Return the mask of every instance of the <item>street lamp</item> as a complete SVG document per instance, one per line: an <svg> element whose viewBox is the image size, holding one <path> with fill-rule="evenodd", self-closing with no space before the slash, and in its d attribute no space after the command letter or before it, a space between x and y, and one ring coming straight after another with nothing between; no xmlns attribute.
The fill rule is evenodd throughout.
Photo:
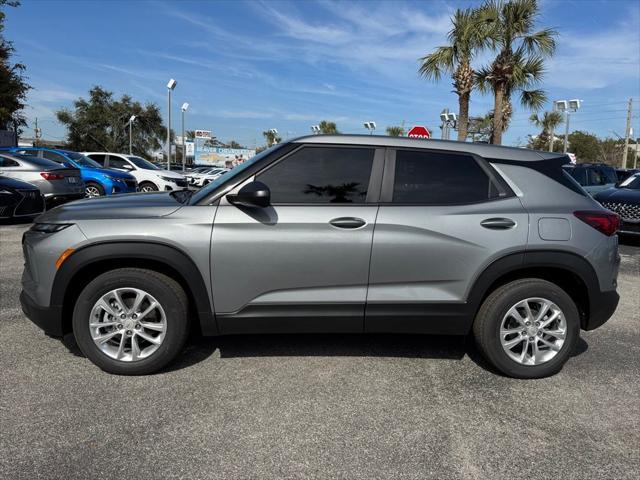
<svg viewBox="0 0 640 480"><path fill-rule="evenodd" d="M449 134L450 128L456 128L457 124L457 114L450 112L448 108L444 108L440 115L440 118L442 123L440 127L442 131L441 139L445 140L449 140Z"/></svg>
<svg viewBox="0 0 640 480"><path fill-rule="evenodd" d="M569 123L570 121L570 113L576 112L581 106L581 100L577 99L567 101L565 100L554 101L554 110L565 113L565 133L563 145L563 153L567 154L568 146ZM553 133L552 135L552 142L553 140ZM553 149L550 147L550 151Z"/></svg>
<svg viewBox="0 0 640 480"><path fill-rule="evenodd" d="M320 134L321 133L321 129L320 129L319 125L312 125L310 128L313 134L316 135Z"/></svg>
<svg viewBox="0 0 640 480"><path fill-rule="evenodd" d="M185 130L185 113L190 105L186 102L181 106L182 122L182 159L183 173L186 168L186 153Z"/></svg>
<svg viewBox="0 0 640 480"><path fill-rule="evenodd" d="M171 93L177 85L177 81L171 78L167 84L168 98L168 111L167 134L167 170L170 170L171 150L170 134L171 124Z"/></svg>
<svg viewBox="0 0 640 480"><path fill-rule="evenodd" d="M129 155L132 155L132 127L133 123L136 118L136 115L131 115L131 116L128 122L129 130Z"/></svg>
<svg viewBox="0 0 640 480"><path fill-rule="evenodd" d="M374 135L373 134L376 129L376 123L372 121L367 121L369 122L364 122L364 126L370 133L370 135Z"/></svg>

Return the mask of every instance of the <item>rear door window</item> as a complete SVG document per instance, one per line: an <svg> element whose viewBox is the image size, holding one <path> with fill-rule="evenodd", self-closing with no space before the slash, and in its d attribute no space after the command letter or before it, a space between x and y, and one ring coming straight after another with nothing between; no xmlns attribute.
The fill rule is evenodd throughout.
<svg viewBox="0 0 640 480"><path fill-rule="evenodd" d="M108 157L104 154L91 154L89 155L85 155L96 162L102 166L104 166L106 161L106 157Z"/></svg>
<svg viewBox="0 0 640 480"><path fill-rule="evenodd" d="M117 157L110 155L109 158L109 167L118 169L131 170L132 168L127 161L119 157Z"/></svg>
<svg viewBox="0 0 640 480"><path fill-rule="evenodd" d="M48 150L43 150L42 152L42 156L47 159L51 160L60 164L64 164L68 163L68 160L62 155L55 152L47 151Z"/></svg>
<svg viewBox="0 0 640 480"><path fill-rule="evenodd" d="M397 150L396 154L394 184L392 202L399 204L441 205L451 205L483 202L499 196L499 192L485 171L471 155L413 150Z"/></svg>
<svg viewBox="0 0 640 480"><path fill-rule="evenodd" d="M0 167L4 168L11 167L18 167L19 165L20 164L16 161L10 158L2 156L0 156Z"/></svg>

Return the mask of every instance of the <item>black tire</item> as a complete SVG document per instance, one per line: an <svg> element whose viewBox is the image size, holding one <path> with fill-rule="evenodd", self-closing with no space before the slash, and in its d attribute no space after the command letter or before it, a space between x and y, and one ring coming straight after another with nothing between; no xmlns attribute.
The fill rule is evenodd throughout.
<svg viewBox="0 0 640 480"><path fill-rule="evenodd" d="M90 198L88 191L89 188L93 188L97 191L99 196L103 196L105 195L105 191L102 185L98 184L99 183L89 181L85 183L85 196L89 198Z"/></svg>
<svg viewBox="0 0 640 480"><path fill-rule="evenodd" d="M177 282L167 276L151 270L132 268L123 268L110 271L98 276L87 285L80 294L76 302L73 314L73 331L79 348L93 363L106 372L124 375L141 375L153 373L161 369L174 359L183 348L189 332L188 300L184 291ZM127 362L113 359L99 349L92 339L89 327L89 321L93 306L100 297L111 290L125 287L139 288L149 293L161 304L166 316L166 335L160 347L148 357L141 360Z"/></svg>
<svg viewBox="0 0 640 480"><path fill-rule="evenodd" d="M527 379L547 377L560 371L572 353L579 337L580 326L579 315L576 305L566 292L553 283L539 279L532 278L513 281L493 291L486 299L478 312L473 325L473 334L478 348L483 356L490 364L501 372L510 377ZM533 297L541 297L552 301L562 310L566 323L566 334L564 343L555 356L546 362L538 365L523 365L510 358L504 350L500 341L500 331L502 320L512 306L522 300Z"/></svg>
<svg viewBox="0 0 640 480"><path fill-rule="evenodd" d="M153 183L152 182L144 181L139 186L140 193L141 192L145 191L145 189L148 189L148 191L157 191L159 190L157 186Z"/></svg>

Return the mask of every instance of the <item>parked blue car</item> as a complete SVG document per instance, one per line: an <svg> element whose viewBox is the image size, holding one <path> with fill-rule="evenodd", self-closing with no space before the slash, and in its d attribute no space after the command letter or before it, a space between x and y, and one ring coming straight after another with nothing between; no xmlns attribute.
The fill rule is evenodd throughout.
<svg viewBox="0 0 640 480"><path fill-rule="evenodd" d="M85 184L85 191L86 197L95 197L123 193L133 193L138 191L138 185L135 177L127 173L113 169L106 169L93 160L79 153L66 150L45 148L41 147L10 147L0 149L3 151L8 151L19 154L33 155L51 160L69 167L74 167L80 169L82 179Z"/></svg>

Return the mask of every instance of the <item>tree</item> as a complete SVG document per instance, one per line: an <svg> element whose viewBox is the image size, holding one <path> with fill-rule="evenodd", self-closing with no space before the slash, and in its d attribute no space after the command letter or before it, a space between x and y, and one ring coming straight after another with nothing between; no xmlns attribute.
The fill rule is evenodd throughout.
<svg viewBox="0 0 640 480"><path fill-rule="evenodd" d="M25 106L26 98L28 92L31 88L26 82L24 74L26 67L24 64L18 63L12 65L10 60L15 50L12 42L6 40L3 35L5 14L1 8L6 6L13 7L19 6L19 1L4 0L0 0L0 130L7 130L11 128L18 133L21 131L20 126L26 126L26 121L22 112Z"/></svg>
<svg viewBox="0 0 640 480"><path fill-rule="evenodd" d="M570 147L570 151L575 154L578 162L601 162L603 157L600 147L600 141L595 135L581 131L575 131L568 135L568 140Z"/></svg>
<svg viewBox="0 0 640 480"><path fill-rule="evenodd" d="M557 31L550 28L534 31L535 23L539 10L537 0L487 0L479 11L479 15L488 27L487 33L492 49L499 52L491 64L479 70L475 79L481 92L491 92L494 97L494 110L492 143L501 145L503 132L507 129L513 112L511 97L514 93L519 93L521 106L535 110L541 108L546 101L545 91L533 88L542 80L544 72L544 59L555 52Z"/></svg>
<svg viewBox="0 0 640 480"><path fill-rule="evenodd" d="M323 120L318 125L322 134L338 134L339 132L337 129L336 123L324 120Z"/></svg>
<svg viewBox="0 0 640 480"><path fill-rule="evenodd" d="M244 149L245 147L241 145L241 144L234 140L230 140L226 146L228 147L226 148L239 149Z"/></svg>
<svg viewBox="0 0 640 480"><path fill-rule="evenodd" d="M492 126L493 124L493 112L489 112L482 117L469 117L469 124L467 133L467 137L470 137L473 142L482 142L487 143L490 141L493 130Z"/></svg>
<svg viewBox="0 0 640 480"><path fill-rule="evenodd" d="M535 126L542 129L536 140L543 150L545 145L548 147L551 142L554 142L553 136L554 136L553 132L565 121L561 113L556 111L551 112L544 112L542 116L539 116L538 113L533 113L529 119Z"/></svg>
<svg viewBox="0 0 640 480"><path fill-rule="evenodd" d="M469 117L469 105L470 97L474 84L475 73L471 65L472 58L486 45L487 37L484 32L486 23L482 23L477 10L468 8L463 10L457 9L451 20L454 27L448 33L449 45L437 47L434 52L421 58L422 63L419 69L419 73L429 80L438 81L444 73L452 75L454 91L458 96L459 107L458 120L458 140L463 141L467 138L467 133Z"/></svg>
<svg viewBox="0 0 640 480"><path fill-rule="evenodd" d="M403 127L401 126L389 126L386 128L386 132L388 136L403 136L405 135L405 131Z"/></svg>
<svg viewBox="0 0 640 480"><path fill-rule="evenodd" d="M154 104L142 105L127 95L123 95L119 100L115 100L112 93L99 86L95 86L90 90L88 99L81 98L75 101L73 110L62 109L56 112L57 119L68 128L67 143L69 149L81 151L102 150L112 152L126 152L129 148L129 131L127 122L131 115L136 115L132 130L132 140L133 152L142 155L148 154L161 147L166 138L166 128L163 123L159 107Z"/></svg>
<svg viewBox="0 0 640 480"><path fill-rule="evenodd" d="M267 142L267 146L270 147L275 144L279 143L281 141L281 137L280 137L275 133L271 130L267 130L262 133L265 138Z"/></svg>
<svg viewBox="0 0 640 480"><path fill-rule="evenodd" d="M186 130L185 132L185 136L187 140L195 140L195 131L193 130Z"/></svg>

